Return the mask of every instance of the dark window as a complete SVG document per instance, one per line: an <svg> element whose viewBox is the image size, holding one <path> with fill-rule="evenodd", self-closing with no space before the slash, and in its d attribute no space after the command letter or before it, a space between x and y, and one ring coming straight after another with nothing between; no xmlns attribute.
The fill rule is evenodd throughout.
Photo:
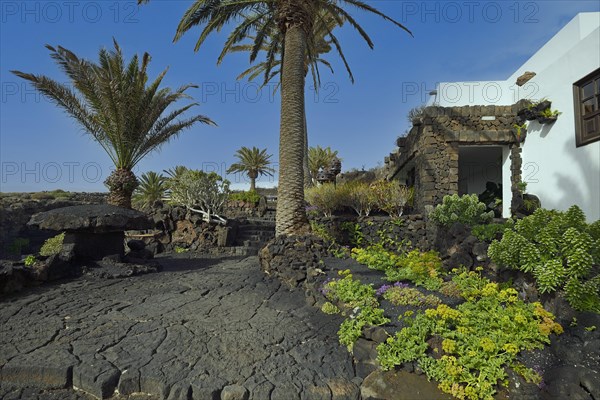
<svg viewBox="0 0 600 400"><path fill-rule="evenodd" d="M600 140L600 68L573 84L575 115L576 146L578 147Z"/></svg>

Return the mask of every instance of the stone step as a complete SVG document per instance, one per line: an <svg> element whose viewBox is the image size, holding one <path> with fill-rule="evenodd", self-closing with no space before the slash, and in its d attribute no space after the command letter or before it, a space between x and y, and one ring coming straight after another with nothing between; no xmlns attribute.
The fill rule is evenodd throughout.
<svg viewBox="0 0 600 400"><path fill-rule="evenodd" d="M243 224L238 227L239 232L250 231L258 231L273 232L275 231L275 227L271 225L263 225L247 224Z"/></svg>
<svg viewBox="0 0 600 400"><path fill-rule="evenodd" d="M242 237L243 238L252 238L263 239L267 238L269 239L275 236L274 232L260 231L247 231L245 232L239 232L237 236L238 238Z"/></svg>
<svg viewBox="0 0 600 400"><path fill-rule="evenodd" d="M241 226L249 226L253 225L258 226L267 226L272 227L273 230L275 228L275 224L273 220L271 219L270 219L269 219L247 218L249 219L245 219Z"/></svg>
<svg viewBox="0 0 600 400"><path fill-rule="evenodd" d="M253 255L257 255L259 251L260 247L256 246L235 246L231 249L233 249L235 255L248 256Z"/></svg>
<svg viewBox="0 0 600 400"><path fill-rule="evenodd" d="M234 243L234 245L238 246L253 247L251 246L261 247L268 242L266 241L268 240L261 240L241 239L237 239Z"/></svg>

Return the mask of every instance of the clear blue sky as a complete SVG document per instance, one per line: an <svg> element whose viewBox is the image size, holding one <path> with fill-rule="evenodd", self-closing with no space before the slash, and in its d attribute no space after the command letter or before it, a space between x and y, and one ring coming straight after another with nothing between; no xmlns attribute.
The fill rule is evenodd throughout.
<svg viewBox="0 0 600 400"><path fill-rule="evenodd" d="M59 109L7 71L14 70L45 74L63 82L67 81L52 61L43 45L60 45L95 61L99 47L111 47L114 36L128 56L146 51L152 55L151 77L170 66L164 84L173 87L192 82L202 86L190 92L201 105L195 110L217 121L218 127L196 126L141 162L135 172L158 171L179 165L223 172L234 160L233 153L241 146L266 147L276 161L278 155L279 97L266 88L257 93L257 85L236 81L237 75L249 65L247 55L230 56L220 67L215 64L227 30L220 36L213 37L195 54L193 49L199 30L189 33L177 43L172 43L176 25L192 0L179 1L155 0L139 8L134 1L20 1L0 0L0 80L1 84L0 115L0 191L32 191L62 188L67 190L104 191L103 181L111 171L110 160L100 147ZM401 22L414 32L414 38L375 17L351 10L376 44L372 52L355 32L345 28L338 33L357 82L351 85L342 64L333 53L327 57L333 62L335 74L322 70L322 88L318 97L307 83L307 113L310 145L330 146L340 152L344 169L376 167L394 147L395 138L409 127L405 116L410 109L424 103L437 81L504 80L573 17L579 12L600 10L600 1L410 1L381 0L368 2ZM258 185L270 186L274 183L262 177ZM242 182L239 176L227 176L233 183Z"/></svg>

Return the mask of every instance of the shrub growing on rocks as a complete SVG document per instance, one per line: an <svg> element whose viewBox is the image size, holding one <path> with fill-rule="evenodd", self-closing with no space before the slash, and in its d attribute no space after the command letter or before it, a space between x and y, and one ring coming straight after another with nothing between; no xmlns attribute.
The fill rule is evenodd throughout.
<svg viewBox="0 0 600 400"><path fill-rule="evenodd" d="M456 222L470 225L483 224L491 221L494 216L494 211L486 212L487 207L484 203L480 202L476 194L459 196L454 194L444 196L442 204L438 205L428 216L435 222L440 225L449 226Z"/></svg>
<svg viewBox="0 0 600 400"><path fill-rule="evenodd" d="M563 327L554 321L554 316L543 308L540 303L527 303L519 299L517 290L510 288L503 289L498 284L481 277L474 271L465 271L453 277L453 281L463 289L462 293L467 301L453 308L444 303L417 315L409 320L405 317L406 326L377 347L379 362L385 371L409 362L416 362L429 378L438 381L441 390L458 398L471 400L492 399L496 391L496 385L507 378L507 367L520 374L529 382L541 383L541 375L519 363L518 356L520 352L541 348L550 343L549 335L563 333ZM435 338L441 342L441 346L432 348Z"/></svg>
<svg viewBox="0 0 600 400"><path fill-rule="evenodd" d="M224 223L225 219L219 216L222 209L229 196L229 186L230 182L213 172L209 173L199 170L193 170L183 169L169 180L170 197L171 203L182 206L191 211L201 214L204 221Z"/></svg>
<svg viewBox="0 0 600 400"><path fill-rule="evenodd" d="M46 240L42 246L40 250L40 256L48 257L60 253L63 243L65 234L64 232L60 234Z"/></svg>
<svg viewBox="0 0 600 400"><path fill-rule="evenodd" d="M370 188L376 199L376 204L379 209L390 215L390 217L395 218L402 216L403 213L406 206L412 204L413 193L413 189L400 184L400 181L389 181L381 180L371 184Z"/></svg>
<svg viewBox="0 0 600 400"><path fill-rule="evenodd" d="M344 200L346 204L353 209L360 216L368 216L377 203L377 200L368 183L364 182L353 181L343 185L347 188L347 193Z"/></svg>
<svg viewBox="0 0 600 400"><path fill-rule="evenodd" d="M231 193L229 196L229 200L232 201L240 201L242 202L255 204L259 202L260 198L260 195L255 191L249 190L251 191L246 191Z"/></svg>
<svg viewBox="0 0 600 400"><path fill-rule="evenodd" d="M341 193L333 183L326 183L321 185L312 187L305 191L307 201L313 206L316 206L323 213L325 217L330 217L336 209L337 210L341 205Z"/></svg>

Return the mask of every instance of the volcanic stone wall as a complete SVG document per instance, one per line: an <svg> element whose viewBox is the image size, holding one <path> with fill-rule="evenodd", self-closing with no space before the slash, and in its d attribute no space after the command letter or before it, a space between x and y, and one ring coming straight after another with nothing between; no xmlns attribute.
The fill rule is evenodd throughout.
<svg viewBox="0 0 600 400"><path fill-rule="evenodd" d="M508 145L511 150L511 157L513 180L513 196L516 192L516 185L520 180L520 168L521 162L520 149L513 131L517 120L517 111L523 107L518 103L512 106L426 107L421 116L413 120L413 126L407 136L398 139L397 144L400 149L386 160L390 178L404 177L415 188L414 205L415 211L419 213L427 212L428 206L434 206L440 203L445 195L458 193L459 167L459 146L482 145ZM414 167L414 173L409 172Z"/></svg>

